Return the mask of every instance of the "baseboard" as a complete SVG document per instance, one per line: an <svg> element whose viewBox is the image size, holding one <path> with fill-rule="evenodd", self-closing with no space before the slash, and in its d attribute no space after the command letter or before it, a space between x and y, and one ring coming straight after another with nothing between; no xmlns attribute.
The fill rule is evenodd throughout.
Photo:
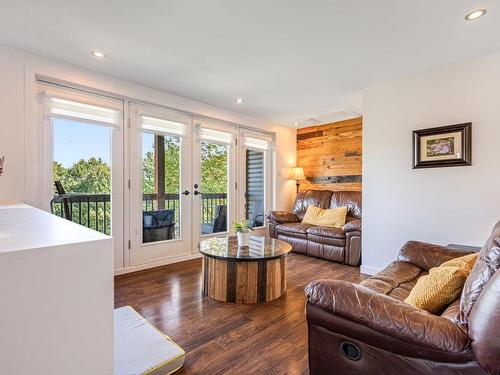
<svg viewBox="0 0 500 375"><path fill-rule="evenodd" d="M360 269L361 273L371 275L375 274L382 270L382 268L374 267L371 266L361 265Z"/></svg>
<svg viewBox="0 0 500 375"><path fill-rule="evenodd" d="M166 265L185 261L194 259L201 258L201 253L196 253L198 254L193 254L182 256L169 258L149 263L122 268L114 270L114 275L116 276L148 269Z"/></svg>

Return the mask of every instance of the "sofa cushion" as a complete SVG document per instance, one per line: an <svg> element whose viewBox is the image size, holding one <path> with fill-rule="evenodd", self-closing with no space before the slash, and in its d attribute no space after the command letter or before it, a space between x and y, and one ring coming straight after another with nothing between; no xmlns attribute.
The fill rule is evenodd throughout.
<svg viewBox="0 0 500 375"><path fill-rule="evenodd" d="M310 242L314 244L323 244L332 246L345 248L346 238L345 234L340 228L320 227L312 227L307 230L307 237ZM342 262L344 261L342 251ZM331 258L326 258L331 260ZM316 256L320 255L313 255Z"/></svg>
<svg viewBox="0 0 500 375"><path fill-rule="evenodd" d="M288 236L291 236L301 238L307 238L307 230L313 226L308 224L298 223L285 223L276 226L276 231L279 233L284 233Z"/></svg>
<svg viewBox="0 0 500 375"><path fill-rule="evenodd" d="M301 220L302 220L309 205L313 205L325 209L330 208L331 199L332 191L324 190L306 190L300 191L297 195L293 212Z"/></svg>
<svg viewBox="0 0 500 375"><path fill-rule="evenodd" d="M306 230L308 234L320 237L335 238L345 240L345 235L344 231L340 228L330 227L317 226L313 226L310 228Z"/></svg>
<svg viewBox="0 0 500 375"><path fill-rule="evenodd" d="M422 269L410 263L397 261L393 262L387 267L378 273L367 279L361 282L361 285L379 293L390 295L393 290L399 287L403 288L409 292L411 288L416 282L418 278L425 274ZM395 293L394 297L400 299L404 296L406 298L407 294L399 291Z"/></svg>

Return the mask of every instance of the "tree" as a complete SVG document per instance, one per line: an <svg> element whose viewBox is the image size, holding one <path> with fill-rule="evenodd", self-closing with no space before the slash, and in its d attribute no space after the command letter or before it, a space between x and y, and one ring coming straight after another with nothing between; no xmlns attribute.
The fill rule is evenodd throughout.
<svg viewBox="0 0 500 375"><path fill-rule="evenodd" d="M101 159L93 157L87 160L82 159L75 163L70 168L66 168L60 163L54 160L53 167L53 180L61 182L64 188L67 193L104 194L111 194L111 167ZM102 201L100 203L94 202L88 206L85 204L81 205L73 204L71 208L72 216L72 220L78 223L81 217L83 223L89 222L91 228L98 228L102 233L110 234L111 230L110 220L111 216L111 206L108 202L104 214L104 205ZM62 206L57 204L54 208L54 212L57 216L62 214Z"/></svg>
<svg viewBox="0 0 500 375"><path fill-rule="evenodd" d="M223 145L206 142L202 142L201 147L201 191L205 193L227 193L228 175L227 165L228 147L227 145Z"/></svg>
<svg viewBox="0 0 500 375"><path fill-rule="evenodd" d="M106 193L111 193L111 169L109 165L100 158L95 158L93 157L87 160L82 159L75 163L72 167L68 168L63 167L59 162L55 161L53 167L53 176L54 181L61 181L64 188L67 193L89 193L93 194Z"/></svg>
<svg viewBox="0 0 500 375"><path fill-rule="evenodd" d="M201 171L202 175L201 182L201 191L205 193L227 193L227 157L228 153L227 146L206 142L201 142ZM178 137L164 137L165 147L165 193L178 193L180 190L180 168L181 164L180 151L180 141ZM145 154L142 163L142 184L144 193L155 193L155 187L154 152L150 151Z"/></svg>
<svg viewBox="0 0 500 375"><path fill-rule="evenodd" d="M155 192L155 181L154 176L155 178L154 167L154 154L152 151L148 151L145 156L142 162L142 185L143 193L148 193L150 194Z"/></svg>

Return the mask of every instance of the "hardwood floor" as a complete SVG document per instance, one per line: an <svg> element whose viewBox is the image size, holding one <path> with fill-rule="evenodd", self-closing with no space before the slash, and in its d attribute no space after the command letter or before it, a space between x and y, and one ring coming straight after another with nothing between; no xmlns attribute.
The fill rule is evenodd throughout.
<svg viewBox="0 0 500 375"><path fill-rule="evenodd" d="M271 302L252 305L243 305L219 302L202 295L201 259L166 266L116 277L115 282L115 307L130 305L186 350L186 362L179 374L308 374L307 351L307 330L304 310L305 298L303 288L312 280L324 278L334 278L359 282L365 277L356 268L296 254L290 254L288 261L288 271L287 292L282 298Z"/></svg>

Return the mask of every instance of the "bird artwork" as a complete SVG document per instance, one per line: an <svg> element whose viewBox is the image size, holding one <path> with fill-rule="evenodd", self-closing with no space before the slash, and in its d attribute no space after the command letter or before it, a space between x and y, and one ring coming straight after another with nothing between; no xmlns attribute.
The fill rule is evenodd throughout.
<svg viewBox="0 0 500 375"><path fill-rule="evenodd" d="M4 163L5 159L5 156L1 156L3 157L0 157L0 176L2 176L3 172Z"/></svg>

